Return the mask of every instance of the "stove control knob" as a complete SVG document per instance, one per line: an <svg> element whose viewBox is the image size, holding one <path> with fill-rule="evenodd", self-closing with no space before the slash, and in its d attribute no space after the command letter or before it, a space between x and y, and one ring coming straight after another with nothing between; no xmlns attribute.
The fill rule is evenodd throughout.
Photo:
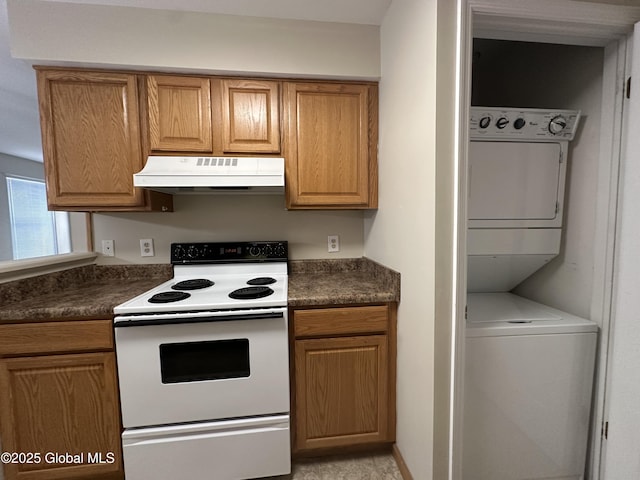
<svg viewBox="0 0 640 480"><path fill-rule="evenodd" d="M491 117L489 116L485 116L480 119L478 124L481 129L485 129L489 126L491 121Z"/></svg>
<svg viewBox="0 0 640 480"><path fill-rule="evenodd" d="M275 248L275 253L276 257L280 257L281 258L285 256L286 252L285 253L285 248L283 244L278 244Z"/></svg>
<svg viewBox="0 0 640 480"><path fill-rule="evenodd" d="M254 245L249 248L249 253L250 255L255 257L260 255L260 249L259 247Z"/></svg>
<svg viewBox="0 0 640 480"><path fill-rule="evenodd" d="M563 132L567 125L567 120L563 116L559 115L552 118L548 126L549 132L553 134L553 135L557 135Z"/></svg>
<svg viewBox="0 0 640 480"><path fill-rule="evenodd" d="M185 255L185 251L183 247L179 245L174 249L174 257L177 259L183 259Z"/></svg>
<svg viewBox="0 0 640 480"><path fill-rule="evenodd" d="M266 257L271 257L271 256L273 252L271 245L267 245L263 247L263 252Z"/></svg>
<svg viewBox="0 0 640 480"><path fill-rule="evenodd" d="M526 122L521 116L514 121L514 127L516 130L520 130L521 129L526 125Z"/></svg>
<svg viewBox="0 0 640 480"><path fill-rule="evenodd" d="M186 253L188 257L192 259L196 259L200 254L199 249L196 247L192 245L193 246L189 246Z"/></svg>
<svg viewBox="0 0 640 480"><path fill-rule="evenodd" d="M509 124L509 120L505 117L500 117L496 122L496 127L499 129L503 129Z"/></svg>

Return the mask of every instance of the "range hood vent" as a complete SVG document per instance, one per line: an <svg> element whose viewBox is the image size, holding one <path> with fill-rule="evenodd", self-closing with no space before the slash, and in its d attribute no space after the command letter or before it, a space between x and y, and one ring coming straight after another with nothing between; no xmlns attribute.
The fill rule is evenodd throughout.
<svg viewBox="0 0 640 480"><path fill-rule="evenodd" d="M284 158L264 157L187 157L165 156L149 156L144 169L134 175L134 186L172 194L284 194Z"/></svg>

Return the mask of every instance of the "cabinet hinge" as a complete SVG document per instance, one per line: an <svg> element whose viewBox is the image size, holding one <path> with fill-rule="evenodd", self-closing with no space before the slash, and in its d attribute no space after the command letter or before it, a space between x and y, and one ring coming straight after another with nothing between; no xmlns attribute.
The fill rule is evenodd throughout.
<svg viewBox="0 0 640 480"><path fill-rule="evenodd" d="M465 306L465 310L464 315L465 320L469 319L468 318L468 306Z"/></svg>
<svg viewBox="0 0 640 480"><path fill-rule="evenodd" d="M605 439L606 441L608 438L608 421L604 422L603 423L601 429L601 437Z"/></svg>
<svg viewBox="0 0 640 480"><path fill-rule="evenodd" d="M557 215L559 212L559 203L557 200L555 208L555 214Z"/></svg>
<svg viewBox="0 0 640 480"><path fill-rule="evenodd" d="M631 90L631 77L629 77L626 81L626 87L625 85L626 94L626 98L628 99L630 98Z"/></svg>
<svg viewBox="0 0 640 480"><path fill-rule="evenodd" d="M562 164L564 160L563 155L564 157L562 150L560 153L559 159L559 163Z"/></svg>

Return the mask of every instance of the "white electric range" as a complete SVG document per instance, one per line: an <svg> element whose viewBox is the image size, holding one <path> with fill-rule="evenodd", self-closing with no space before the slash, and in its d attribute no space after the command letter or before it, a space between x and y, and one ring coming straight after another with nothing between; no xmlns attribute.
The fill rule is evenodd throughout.
<svg viewBox="0 0 640 480"><path fill-rule="evenodd" d="M171 261L174 266L174 278L116 307L114 323L122 411L124 468L127 480L188 478L192 480L238 480L290 473L289 365L287 313L287 241L274 242L252 242L171 244Z"/></svg>

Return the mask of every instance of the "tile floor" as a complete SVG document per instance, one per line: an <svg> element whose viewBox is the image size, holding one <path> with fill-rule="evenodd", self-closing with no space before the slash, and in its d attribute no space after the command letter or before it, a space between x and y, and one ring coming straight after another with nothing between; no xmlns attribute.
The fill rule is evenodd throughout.
<svg viewBox="0 0 640 480"><path fill-rule="evenodd" d="M374 454L346 456L296 460L292 464L292 475L277 478L295 480L403 480L393 456L389 453Z"/></svg>

